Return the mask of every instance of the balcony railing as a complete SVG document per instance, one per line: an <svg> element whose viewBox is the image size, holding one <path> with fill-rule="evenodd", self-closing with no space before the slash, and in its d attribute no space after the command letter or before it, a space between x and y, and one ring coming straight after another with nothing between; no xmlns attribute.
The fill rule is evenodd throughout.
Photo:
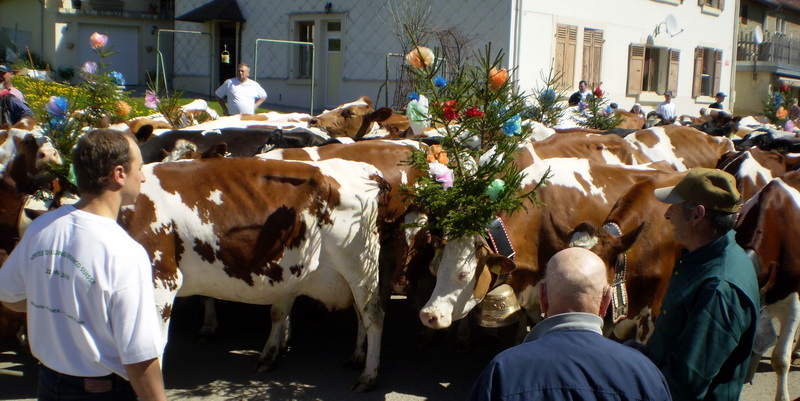
<svg viewBox="0 0 800 401"><path fill-rule="evenodd" d="M755 44L753 32L739 32L737 51L737 61L754 61L773 62L779 64L787 64L800 66L800 39L785 34L774 32L765 32L763 42L759 45Z"/></svg>

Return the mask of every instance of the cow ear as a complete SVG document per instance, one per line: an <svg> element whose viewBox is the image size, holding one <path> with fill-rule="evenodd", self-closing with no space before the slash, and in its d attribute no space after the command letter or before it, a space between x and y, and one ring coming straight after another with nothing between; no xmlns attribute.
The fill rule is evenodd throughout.
<svg viewBox="0 0 800 401"><path fill-rule="evenodd" d="M638 227L631 231L622 235L620 241L621 247L622 248L618 250L620 254L621 253L628 251L633 245L645 227L645 223L641 223Z"/></svg>
<svg viewBox="0 0 800 401"><path fill-rule="evenodd" d="M511 272L516 269L515 263L510 259L504 256L496 254L490 254L486 260L486 264L491 272L495 274L507 274Z"/></svg>
<svg viewBox="0 0 800 401"><path fill-rule="evenodd" d="M569 239L573 230L571 230L569 226L556 217L553 213L548 213L549 220L553 229L552 231L555 235L555 239L557 243L565 244L569 242Z"/></svg>
<svg viewBox="0 0 800 401"><path fill-rule="evenodd" d="M153 135L154 129L153 125L147 124L142 126L136 131L135 136L139 145L145 142Z"/></svg>
<svg viewBox="0 0 800 401"><path fill-rule="evenodd" d="M392 109L387 107L383 107L376 110L369 114L367 118L369 121L378 122L384 121L391 117L393 113Z"/></svg>

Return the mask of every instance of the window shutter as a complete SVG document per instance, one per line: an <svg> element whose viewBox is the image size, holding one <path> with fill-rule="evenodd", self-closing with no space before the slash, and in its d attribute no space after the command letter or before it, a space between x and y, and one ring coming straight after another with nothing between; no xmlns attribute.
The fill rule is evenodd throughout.
<svg viewBox="0 0 800 401"><path fill-rule="evenodd" d="M575 57L577 46L577 27L568 25L558 24L557 29L556 40L555 65L554 69L556 74L561 74L557 87L562 90L570 88L574 79L574 71Z"/></svg>
<svg viewBox="0 0 800 401"><path fill-rule="evenodd" d="M713 95L720 91L721 74L722 58L722 50L716 50L714 53L715 58L714 79L714 90Z"/></svg>
<svg viewBox="0 0 800 401"><path fill-rule="evenodd" d="M668 73L668 84L667 88L673 91L673 96L677 96L678 72L679 67L680 51L679 49L669 49L669 59L670 61Z"/></svg>
<svg viewBox="0 0 800 401"><path fill-rule="evenodd" d="M724 0L719 0L719 4L718 7L720 10L724 10Z"/></svg>
<svg viewBox="0 0 800 401"><path fill-rule="evenodd" d="M603 37L603 31L594 29L584 29L583 59L583 67L582 76L588 83L590 87L595 87L599 85L601 80L602 47L604 42Z"/></svg>
<svg viewBox="0 0 800 401"><path fill-rule="evenodd" d="M642 91L644 63L645 59L645 46L638 44L629 44L629 51L628 80L626 94L629 96L633 96L638 95Z"/></svg>
<svg viewBox="0 0 800 401"><path fill-rule="evenodd" d="M702 75L703 59L704 49L701 47L696 47L694 54L694 71L693 82L692 97L696 98L701 95L702 87Z"/></svg>

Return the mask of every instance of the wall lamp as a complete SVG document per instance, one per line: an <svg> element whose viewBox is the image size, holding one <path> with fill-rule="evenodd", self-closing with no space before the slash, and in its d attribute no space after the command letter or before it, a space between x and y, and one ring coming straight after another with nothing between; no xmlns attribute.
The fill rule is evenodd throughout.
<svg viewBox="0 0 800 401"><path fill-rule="evenodd" d="M158 26L153 25L151 31L151 35L155 35L157 32L159 28L158 27Z"/></svg>

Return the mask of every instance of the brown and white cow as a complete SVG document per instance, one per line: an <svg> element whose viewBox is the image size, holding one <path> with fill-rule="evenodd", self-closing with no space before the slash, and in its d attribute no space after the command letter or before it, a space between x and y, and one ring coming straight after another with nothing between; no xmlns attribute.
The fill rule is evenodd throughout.
<svg viewBox="0 0 800 401"><path fill-rule="evenodd" d="M442 251L440 259L432 266L437 272L436 286L432 296L420 313L420 318L424 325L434 328L448 328L453 321L463 318L476 305L482 300L490 288L490 283L495 279L493 271L505 272L513 270L507 282L518 296L519 303L537 321L538 301L535 286L544 274L543 268L550 257L565 246L550 223L552 214L556 220L575 225L582 221L594 221L600 223L621 193L636 182L651 176L665 174L659 170L644 166L609 165L576 158L554 158L535 161L524 169L526 177L520 190L529 191L550 171L546 186L540 188L537 193L544 206L526 204L526 208L510 216L500 216L515 252L513 259L490 251L481 237L468 236L449 240Z"/></svg>
<svg viewBox="0 0 800 401"><path fill-rule="evenodd" d="M203 295L233 301L282 307L299 295L308 295L321 301L330 308L346 308L354 302L366 343L358 342L352 361L366 366L353 389L364 392L374 385L378 370L383 314L378 302L378 279L379 227L385 208L382 198L386 191L380 171L367 164L333 160L314 163L271 161L249 159L208 159L146 165L143 171L147 179L134 206L123 211L119 221L147 250L153 262L157 304L163 318L165 338L175 296ZM276 355L267 355L268 351L278 349L283 327L273 327L270 339L258 362L272 364Z"/></svg>
<svg viewBox="0 0 800 401"><path fill-rule="evenodd" d="M720 159L716 167L731 174L736 178L737 184L737 188L745 200L749 199L753 196L772 180L773 178L782 176L787 170L785 156L779 153L771 151L765 151L756 147L743 150L725 153Z"/></svg>
<svg viewBox="0 0 800 401"><path fill-rule="evenodd" d="M334 109L323 113L308 120L308 128L318 128L324 130L331 138L344 137L349 137L355 139L360 139L370 134L374 130L379 128L377 123L388 119L393 116L393 111L389 107L384 107L377 110L373 110L373 101L367 96L363 96L356 101L340 105Z"/></svg>
<svg viewBox="0 0 800 401"><path fill-rule="evenodd" d="M653 161L665 161L669 163L678 171L684 171L694 167L702 167L713 168L724 153L734 150L733 142L729 138L711 136L693 128L674 125L665 125L635 132L624 138L637 146L641 151Z"/></svg>
<svg viewBox="0 0 800 401"><path fill-rule="evenodd" d="M747 202L742 211L736 227L736 240L743 248L755 251L761 264L761 272L758 276L766 304L766 312L779 320L781 326L778 341L773 351L771 362L778 377L776 400L789 401L788 384L788 371L791 365L792 346L800 321L800 299L797 294L800 290L800 227L797 223L800 219L800 172L793 171L773 180Z"/></svg>

